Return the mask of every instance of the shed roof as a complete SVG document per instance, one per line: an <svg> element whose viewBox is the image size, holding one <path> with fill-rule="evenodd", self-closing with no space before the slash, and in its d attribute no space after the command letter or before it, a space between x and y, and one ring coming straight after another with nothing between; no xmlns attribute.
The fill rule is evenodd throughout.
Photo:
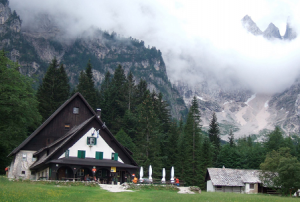
<svg viewBox="0 0 300 202"><path fill-rule="evenodd" d="M207 174L208 174L214 186L245 186L245 183L261 183L259 176L260 171L258 170L235 169L226 168L208 168L207 170Z"/></svg>

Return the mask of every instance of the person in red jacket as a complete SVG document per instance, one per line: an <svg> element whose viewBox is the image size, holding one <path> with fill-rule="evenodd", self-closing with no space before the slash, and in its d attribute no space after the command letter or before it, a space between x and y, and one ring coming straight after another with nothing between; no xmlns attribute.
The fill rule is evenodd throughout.
<svg viewBox="0 0 300 202"><path fill-rule="evenodd" d="M175 178L175 182L178 187L179 185L179 178Z"/></svg>

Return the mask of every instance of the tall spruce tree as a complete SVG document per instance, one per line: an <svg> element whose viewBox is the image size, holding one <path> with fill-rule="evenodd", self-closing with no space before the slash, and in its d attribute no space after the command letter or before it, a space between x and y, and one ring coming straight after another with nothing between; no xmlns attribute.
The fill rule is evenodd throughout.
<svg viewBox="0 0 300 202"><path fill-rule="evenodd" d="M127 110L131 111L131 110L135 108L135 97L136 89L135 82L132 72L130 71L127 77L126 88L125 86L127 95L126 97L127 105Z"/></svg>
<svg viewBox="0 0 300 202"><path fill-rule="evenodd" d="M105 77L102 83L101 84L99 100L99 105L101 108L103 112L101 116L101 119L105 121L109 118L109 113L105 113L108 112L109 112L111 103L111 95L110 91L111 85L111 80L112 76L108 70L105 75Z"/></svg>
<svg viewBox="0 0 300 202"><path fill-rule="evenodd" d="M95 87L93 77L92 70L92 66L89 59L87 64L86 69L85 71L81 71L80 74L79 78L79 82L77 86L77 92L80 92L90 105L95 110L97 106L97 91Z"/></svg>
<svg viewBox="0 0 300 202"><path fill-rule="evenodd" d="M200 113L197 100L194 96L189 112L186 124L184 130L184 162L183 169L184 175L183 177L187 185L195 185L200 186L201 172L199 172L201 168L201 138L202 140L200 121L201 123L200 117Z"/></svg>
<svg viewBox="0 0 300 202"><path fill-rule="evenodd" d="M118 65L118 66L115 71L111 83L110 94L110 98L112 102L110 102L109 120L108 125L113 134L116 134L118 131L122 126L122 118L124 115L127 108L126 99L127 96L126 87L127 80L123 69L121 65ZM111 123L113 120L114 124Z"/></svg>
<svg viewBox="0 0 300 202"><path fill-rule="evenodd" d="M217 157L221 148L220 145L220 139L219 132L220 134L219 126L217 122L217 118L215 113L213 113L212 118L212 119L209 125L209 129L208 132L209 138L211 142L214 146L215 149L214 154L213 161L215 162L217 159Z"/></svg>
<svg viewBox="0 0 300 202"><path fill-rule="evenodd" d="M60 65L60 68L56 58L54 58L50 64L45 75L41 84L38 89L37 94L37 98L39 103L38 108L41 115L42 115L43 121L47 119L55 110L69 98L70 92L70 87L67 75L63 66L64 65Z"/></svg>
<svg viewBox="0 0 300 202"><path fill-rule="evenodd" d="M179 129L178 127L179 136L177 144L178 151L177 158L177 165L175 166L176 176L182 179L184 179L184 167L183 167L185 159L184 134L184 124L181 117L179 124Z"/></svg>
<svg viewBox="0 0 300 202"><path fill-rule="evenodd" d="M233 147L235 146L234 137L233 131L231 130L230 129L229 138L228 136L229 144L232 148Z"/></svg>
<svg viewBox="0 0 300 202"><path fill-rule="evenodd" d="M137 150L135 154L134 154L138 164L145 167L151 164L153 168L153 176L156 177L160 176L162 165L161 153L160 144L160 138L162 134L160 130L160 123L155 112L154 107L153 101L150 93L148 90L145 93L145 98L143 102L139 105L137 110L138 114L138 121L136 138L134 140L135 145L137 146Z"/></svg>
<svg viewBox="0 0 300 202"><path fill-rule="evenodd" d="M212 167L212 147L210 142L208 138L209 137L204 137L204 138L201 150L201 164L199 172L201 172L200 184L200 188L202 189L206 189L205 177L207 169L208 168Z"/></svg>

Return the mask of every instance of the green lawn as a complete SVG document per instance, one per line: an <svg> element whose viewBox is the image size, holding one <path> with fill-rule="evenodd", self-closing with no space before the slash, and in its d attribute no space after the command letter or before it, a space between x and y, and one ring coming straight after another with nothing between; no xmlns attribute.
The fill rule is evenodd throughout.
<svg viewBox="0 0 300 202"><path fill-rule="evenodd" d="M240 194L230 193L209 193L203 192L199 194L190 195L186 194L178 194L177 192L168 190L153 190L149 189L132 192L110 193L97 187L89 187L81 185L79 186L59 186L52 184L47 184L27 182L15 182L9 181L4 177L0 177L0 201L53 201L57 202L64 201L70 201L74 202L79 201L81 202L86 201L118 201L122 202L131 201L153 201L157 202L162 201L178 201L182 202L201 201L210 202L215 201L220 202L224 201L263 202L269 202L294 201L299 200L298 198L282 197L277 196L259 195Z"/></svg>

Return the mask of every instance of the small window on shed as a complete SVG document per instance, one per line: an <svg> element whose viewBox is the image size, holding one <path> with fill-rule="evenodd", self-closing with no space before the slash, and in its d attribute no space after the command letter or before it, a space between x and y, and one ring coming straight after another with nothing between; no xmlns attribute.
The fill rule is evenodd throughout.
<svg viewBox="0 0 300 202"><path fill-rule="evenodd" d="M25 175L25 171L21 171L21 174L24 175Z"/></svg>
<svg viewBox="0 0 300 202"><path fill-rule="evenodd" d="M79 108L78 107L74 107L73 110L73 114L79 114Z"/></svg>
<svg viewBox="0 0 300 202"><path fill-rule="evenodd" d="M26 161L27 159L27 154L25 153L23 153L22 158L23 161Z"/></svg>
<svg viewBox="0 0 300 202"><path fill-rule="evenodd" d="M254 184L250 184L250 189L254 189Z"/></svg>
<svg viewBox="0 0 300 202"><path fill-rule="evenodd" d="M70 130L70 124L65 124L64 128L65 126L65 130Z"/></svg>

